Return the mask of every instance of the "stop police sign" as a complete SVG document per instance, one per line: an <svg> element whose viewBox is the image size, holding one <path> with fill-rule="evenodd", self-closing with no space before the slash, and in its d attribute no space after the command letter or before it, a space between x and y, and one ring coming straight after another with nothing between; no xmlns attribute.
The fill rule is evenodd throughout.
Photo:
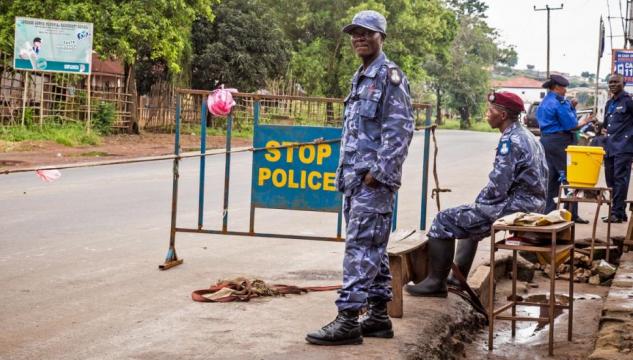
<svg viewBox="0 0 633 360"><path fill-rule="evenodd" d="M331 212L338 212L341 207L341 194L336 191L335 184L335 173L338 165L340 142L335 142L275 149L274 147L285 146L295 143L313 142L317 139L330 140L341 138L342 128L271 125L256 125L254 136L254 148L269 148L254 152L253 159L252 203L253 207Z"/></svg>

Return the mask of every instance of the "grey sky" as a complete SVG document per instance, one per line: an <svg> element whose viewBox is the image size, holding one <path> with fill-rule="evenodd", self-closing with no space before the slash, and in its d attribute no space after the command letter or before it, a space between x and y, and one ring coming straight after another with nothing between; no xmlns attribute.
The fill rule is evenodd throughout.
<svg viewBox="0 0 633 360"><path fill-rule="evenodd" d="M610 72L611 50L611 42L609 38L609 24L607 20L607 3L609 3L612 17L620 16L620 2L622 6L622 12L626 12L626 0L484 0L490 6L487 12L489 25L497 29L505 43L515 45L518 55L518 68L525 69L527 64L535 65L536 69L544 71L546 67L546 11L535 12L533 7L544 8L546 4L553 8L564 4L563 10L551 11L551 36L550 65L551 70L578 75L583 71L596 72L596 65L598 42L598 31L600 15L604 17L607 39L600 70L601 77ZM613 38L613 48L622 48L624 40L622 36L622 23L620 19L611 19L611 26L614 35L619 35Z"/></svg>

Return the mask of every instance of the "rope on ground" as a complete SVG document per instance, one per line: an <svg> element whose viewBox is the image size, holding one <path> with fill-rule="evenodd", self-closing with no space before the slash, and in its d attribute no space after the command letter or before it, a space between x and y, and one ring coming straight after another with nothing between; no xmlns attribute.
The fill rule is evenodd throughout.
<svg viewBox="0 0 633 360"><path fill-rule="evenodd" d="M228 302L239 301L243 302L248 301L253 298L268 296L283 296L287 294L292 294L299 295L303 293L319 291L329 291L341 289L341 285L329 286L299 287L292 285L277 284L269 285L262 280L258 279L251 280L241 277L228 280L221 280L207 289L196 290L191 293L192 300L198 302Z"/></svg>

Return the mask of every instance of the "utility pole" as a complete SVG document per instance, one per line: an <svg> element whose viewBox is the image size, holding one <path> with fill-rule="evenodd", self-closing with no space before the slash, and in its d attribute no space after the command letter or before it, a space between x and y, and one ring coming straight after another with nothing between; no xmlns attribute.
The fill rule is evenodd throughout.
<svg viewBox="0 0 633 360"><path fill-rule="evenodd" d="M631 48L633 41L633 0L627 0L626 9L626 26L624 36L625 34L625 48Z"/></svg>
<svg viewBox="0 0 633 360"><path fill-rule="evenodd" d="M550 73L550 11L557 10L562 10L564 5L564 4L561 3L560 7L556 8L553 8L548 5L545 6L545 8L537 9L535 5L534 7L534 11L547 11L547 76L549 79Z"/></svg>

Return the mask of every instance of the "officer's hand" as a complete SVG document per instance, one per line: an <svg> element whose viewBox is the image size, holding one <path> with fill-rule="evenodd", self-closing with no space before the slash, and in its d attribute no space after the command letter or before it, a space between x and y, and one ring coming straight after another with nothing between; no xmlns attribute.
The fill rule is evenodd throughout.
<svg viewBox="0 0 633 360"><path fill-rule="evenodd" d="M601 131L602 135L607 135L607 129L605 128L604 127Z"/></svg>
<svg viewBox="0 0 633 360"><path fill-rule="evenodd" d="M578 103L577 99L573 98L575 99L571 99L571 105L573 108L577 108L576 107Z"/></svg>
<svg viewBox="0 0 633 360"><path fill-rule="evenodd" d="M379 186L379 181L377 181L369 172L367 173L366 173L363 180L364 184L370 187L375 188Z"/></svg>

